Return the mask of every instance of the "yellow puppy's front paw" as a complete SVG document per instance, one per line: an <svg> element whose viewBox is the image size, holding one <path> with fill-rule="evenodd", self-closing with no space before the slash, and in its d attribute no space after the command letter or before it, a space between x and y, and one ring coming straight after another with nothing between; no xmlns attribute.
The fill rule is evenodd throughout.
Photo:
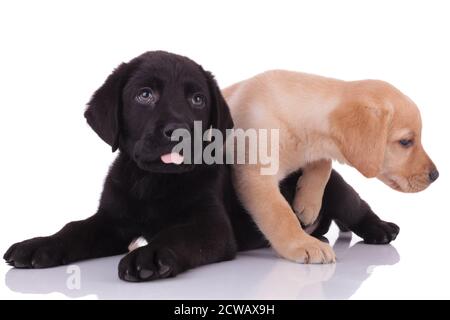
<svg viewBox="0 0 450 320"><path fill-rule="evenodd" d="M294 211L304 226L308 226L313 224L316 220L319 214L321 207L322 199L317 199L312 196L307 196L299 192L298 192L294 199L293 206Z"/></svg>
<svg viewBox="0 0 450 320"><path fill-rule="evenodd" d="M326 243L320 241L313 237L309 237L302 241L298 241L292 244L289 249L284 252L279 252L281 256L287 259L298 263L311 264L316 264L333 263L337 260L334 252L332 248Z"/></svg>

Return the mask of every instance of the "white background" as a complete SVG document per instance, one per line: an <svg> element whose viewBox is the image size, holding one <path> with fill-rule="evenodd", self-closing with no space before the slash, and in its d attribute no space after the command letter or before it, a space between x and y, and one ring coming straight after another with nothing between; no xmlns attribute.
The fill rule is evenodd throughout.
<svg viewBox="0 0 450 320"><path fill-rule="evenodd" d="M112 297L132 298L138 291L141 298L262 298L450 298L448 228L450 217L448 208L449 144L450 7L448 1L225 1L19 1L0 3L0 211L0 251L4 252L13 242L40 235L52 234L70 220L82 219L95 212L105 175L114 155L86 124L83 115L86 102L115 66L149 50L163 49L188 56L213 72L223 87L271 68L282 68L308 72L349 80L375 78L389 81L411 97L420 107L424 124L423 143L442 175L428 190L418 194L400 194L375 180L367 180L352 168L335 166L382 218L399 223L402 232L391 248L367 246L346 260L343 253L335 268L302 266L278 260L267 250L239 257L234 261L198 269L169 281L135 286L122 283L116 277L117 258L102 259L105 271L88 272L99 265L88 262L84 273L86 290L73 294L64 289L64 269L10 271L6 265L0 265L0 298L103 298L98 287L111 285L123 293ZM364 259L387 256L387 266L372 267L364 265ZM356 278L354 268L362 264L367 270L363 280ZM346 295L339 290L356 282L357 289ZM329 281L335 295L324 294L323 283ZM95 285L95 275L108 274ZM224 277L224 272L232 273L232 279Z"/></svg>

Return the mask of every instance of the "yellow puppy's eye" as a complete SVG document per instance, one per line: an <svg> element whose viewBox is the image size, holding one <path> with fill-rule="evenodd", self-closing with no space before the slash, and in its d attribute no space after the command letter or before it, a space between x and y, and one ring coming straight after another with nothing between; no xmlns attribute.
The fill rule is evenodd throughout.
<svg viewBox="0 0 450 320"><path fill-rule="evenodd" d="M402 139L400 140L399 141L400 145L402 145L404 147L409 147L413 145L413 140L411 139Z"/></svg>

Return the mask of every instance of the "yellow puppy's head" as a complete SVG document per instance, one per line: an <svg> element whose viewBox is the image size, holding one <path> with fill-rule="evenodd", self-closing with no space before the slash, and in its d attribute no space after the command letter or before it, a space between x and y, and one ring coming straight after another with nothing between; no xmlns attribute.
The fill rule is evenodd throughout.
<svg viewBox="0 0 450 320"><path fill-rule="evenodd" d="M381 81L371 80L349 82L343 97L342 102L331 115L331 135L346 161L367 177L376 177L394 189L403 192L417 192L425 189L438 178L439 174L435 166L425 151L421 143L421 131L422 127L420 113L413 101L389 84Z"/></svg>

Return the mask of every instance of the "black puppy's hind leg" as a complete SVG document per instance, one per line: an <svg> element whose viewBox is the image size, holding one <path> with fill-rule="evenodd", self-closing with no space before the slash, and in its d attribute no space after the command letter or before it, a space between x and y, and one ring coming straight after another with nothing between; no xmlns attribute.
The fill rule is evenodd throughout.
<svg viewBox="0 0 450 320"><path fill-rule="evenodd" d="M333 170L324 193L322 208L320 215L326 220L333 219L342 231L351 231L363 238L365 243L374 244L386 244L394 240L399 232L399 227L394 223L383 221L375 214L367 203L361 199L355 190L348 184L344 180L337 172Z"/></svg>
<svg viewBox="0 0 450 320"><path fill-rule="evenodd" d="M41 268L52 267L66 264L81 260L114 255L126 252L130 239L124 237L116 223L107 217L97 213L97 214L85 220L71 222L54 235L45 237L40 237L26 240L12 245L3 256L7 263L18 268Z"/></svg>
<svg viewBox="0 0 450 320"><path fill-rule="evenodd" d="M130 252L120 261L118 269L119 278L123 280L135 282L147 281L171 277L175 276L181 272L201 265L233 259L236 255L237 247L235 242L230 224L226 217L207 217L198 215L199 220L193 221L192 223L174 226L162 231L151 239L146 239L149 244L138 248ZM211 209L215 216L219 209Z"/></svg>

